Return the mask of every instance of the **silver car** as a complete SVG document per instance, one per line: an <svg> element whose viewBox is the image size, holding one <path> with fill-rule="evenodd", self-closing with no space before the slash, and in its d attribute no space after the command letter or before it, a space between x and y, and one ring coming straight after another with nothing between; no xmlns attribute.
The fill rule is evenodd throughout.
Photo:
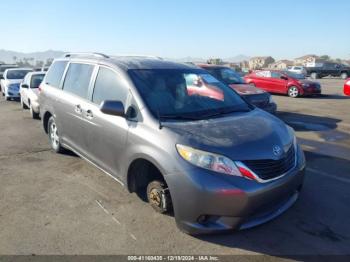
<svg viewBox="0 0 350 262"><path fill-rule="evenodd" d="M29 109L32 117L34 119L38 119L39 117L40 108L39 101L39 87L42 82L43 78L45 77L45 73L41 72L29 72L25 77L23 81L20 85L20 99L21 105L23 109Z"/></svg>
<svg viewBox="0 0 350 262"><path fill-rule="evenodd" d="M44 129L55 152L62 152L66 149L72 150L126 187L131 192L136 192L141 196L145 195L153 208L162 214L173 210L178 227L189 234L213 233L253 227L276 217L286 210L296 201L303 184L305 164L304 155L295 138L294 131L277 118L245 102L237 93L202 69L189 65L175 63L152 57L111 57L100 54L67 54L64 58L55 60L44 79L40 96L40 112ZM190 94L187 89L193 80L208 83L223 96L215 98Z"/></svg>
<svg viewBox="0 0 350 262"><path fill-rule="evenodd" d="M5 97L6 100L15 99L21 98L20 97L19 91L20 87L20 84L28 73L33 71L32 69L28 68L15 68L11 69L6 69L3 75L3 78L0 83L2 92Z"/></svg>

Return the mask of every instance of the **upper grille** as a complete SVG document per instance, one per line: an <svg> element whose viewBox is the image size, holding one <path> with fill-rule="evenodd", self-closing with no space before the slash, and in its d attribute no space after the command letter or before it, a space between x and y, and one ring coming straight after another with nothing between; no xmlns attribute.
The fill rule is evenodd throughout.
<svg viewBox="0 0 350 262"><path fill-rule="evenodd" d="M263 94L246 95L245 98L252 104L260 108L263 107L267 106L269 103L269 94L265 93L261 93Z"/></svg>
<svg viewBox="0 0 350 262"><path fill-rule="evenodd" d="M263 180L267 180L275 178L280 176L292 169L295 165L295 150L293 144L288 151L281 159L277 160L253 160L243 161L244 164Z"/></svg>

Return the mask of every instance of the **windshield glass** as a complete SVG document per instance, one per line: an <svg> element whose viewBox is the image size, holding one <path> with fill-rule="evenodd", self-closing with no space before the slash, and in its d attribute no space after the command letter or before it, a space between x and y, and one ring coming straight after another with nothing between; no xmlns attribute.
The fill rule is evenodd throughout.
<svg viewBox="0 0 350 262"><path fill-rule="evenodd" d="M294 72L285 71L284 73L288 76L295 79L305 79L305 75L301 74L293 73Z"/></svg>
<svg viewBox="0 0 350 262"><path fill-rule="evenodd" d="M38 88L43 80L43 79L45 75L46 74L39 74L37 75L33 75L31 80L31 84L30 87L33 88Z"/></svg>
<svg viewBox="0 0 350 262"><path fill-rule="evenodd" d="M235 111L250 111L249 105L240 98L241 97L228 87L203 70L158 69L154 70L145 70L129 70L130 76L143 99L154 116L159 117L177 118L182 117L190 117L194 119L200 119L223 113L227 113Z"/></svg>
<svg viewBox="0 0 350 262"><path fill-rule="evenodd" d="M25 77L27 73L31 72L31 70L9 70L11 71L7 71L7 76L6 74L7 79L24 79L24 77Z"/></svg>
<svg viewBox="0 0 350 262"><path fill-rule="evenodd" d="M244 84L245 82L241 76L238 73L231 69L227 68L221 68L223 69L219 69L219 75L224 83L229 84Z"/></svg>

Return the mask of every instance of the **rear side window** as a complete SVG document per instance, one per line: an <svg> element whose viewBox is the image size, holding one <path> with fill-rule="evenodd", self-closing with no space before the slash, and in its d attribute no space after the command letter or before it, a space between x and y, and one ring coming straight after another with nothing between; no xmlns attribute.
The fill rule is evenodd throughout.
<svg viewBox="0 0 350 262"><path fill-rule="evenodd" d="M83 98L87 98L89 86L93 70L94 70L94 66L92 65L75 63L71 63L69 66L66 76L63 88L66 91L70 92Z"/></svg>
<svg viewBox="0 0 350 262"><path fill-rule="evenodd" d="M128 89L123 81L122 81L120 76L111 70L103 67L101 67L98 73L95 84L92 100L94 103L99 104L105 100L117 100L122 102L125 104L127 97L128 93Z"/></svg>
<svg viewBox="0 0 350 262"><path fill-rule="evenodd" d="M60 88L60 83L64 72L67 64L67 61L59 61L55 62L51 65L46 77L45 82L49 85L56 88Z"/></svg>

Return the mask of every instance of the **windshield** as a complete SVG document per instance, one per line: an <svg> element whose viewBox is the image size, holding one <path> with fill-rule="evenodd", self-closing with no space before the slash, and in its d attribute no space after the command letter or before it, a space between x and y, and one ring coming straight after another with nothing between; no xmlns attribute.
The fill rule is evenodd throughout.
<svg viewBox="0 0 350 262"><path fill-rule="evenodd" d="M305 79L305 75L301 74L293 73L294 72L285 71L284 73L288 76L295 79Z"/></svg>
<svg viewBox="0 0 350 262"><path fill-rule="evenodd" d="M250 111L249 105L240 98L241 97L228 87L203 70L159 69L145 70L141 70L129 70L130 76L143 99L154 116L171 118L190 117L194 119L201 119L222 113L227 113L235 111Z"/></svg>
<svg viewBox="0 0 350 262"><path fill-rule="evenodd" d="M45 75L46 74L39 74L37 75L33 75L31 80L31 84L30 87L33 88L38 88L43 80L43 79Z"/></svg>
<svg viewBox="0 0 350 262"><path fill-rule="evenodd" d="M218 69L219 73L218 75L219 75L223 82L230 85L231 84L244 84L245 82L241 76L238 73L231 69L227 68L221 68L223 69Z"/></svg>
<svg viewBox="0 0 350 262"><path fill-rule="evenodd" d="M9 70L11 71L7 71L7 73L6 78L9 79L24 79L24 77L25 77L27 73L31 72L31 70Z"/></svg>

